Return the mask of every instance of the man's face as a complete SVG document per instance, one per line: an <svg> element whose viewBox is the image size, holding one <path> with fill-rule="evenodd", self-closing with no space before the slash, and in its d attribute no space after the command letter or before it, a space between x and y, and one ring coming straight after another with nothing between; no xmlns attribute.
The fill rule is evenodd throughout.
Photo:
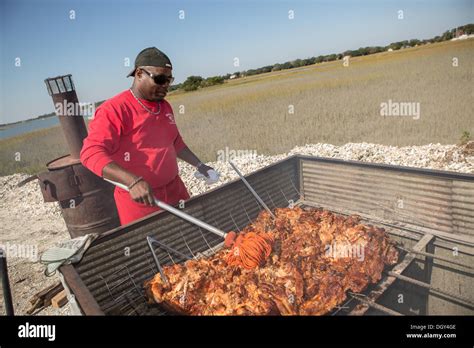
<svg viewBox="0 0 474 348"><path fill-rule="evenodd" d="M163 85L156 84L153 79L146 72L141 69L143 69L150 73L154 76L158 75L163 74L170 78L172 77L172 68L166 68L149 66L145 66L137 69L136 74L136 83L139 90L145 99L152 101L159 101L163 99L166 95L168 91L169 83L167 82Z"/></svg>

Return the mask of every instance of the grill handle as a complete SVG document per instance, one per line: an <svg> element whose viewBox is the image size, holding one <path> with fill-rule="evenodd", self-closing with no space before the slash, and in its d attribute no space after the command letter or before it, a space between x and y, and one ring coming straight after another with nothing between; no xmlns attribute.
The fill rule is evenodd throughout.
<svg viewBox="0 0 474 348"><path fill-rule="evenodd" d="M182 219L200 227L225 239L227 237L227 233L192 216L187 214L180 210L175 208L172 206L160 201L154 197L154 201L156 205L160 208L169 212L177 216ZM118 187L123 189L129 191L127 186L117 182L105 178L103 179L107 181Z"/></svg>

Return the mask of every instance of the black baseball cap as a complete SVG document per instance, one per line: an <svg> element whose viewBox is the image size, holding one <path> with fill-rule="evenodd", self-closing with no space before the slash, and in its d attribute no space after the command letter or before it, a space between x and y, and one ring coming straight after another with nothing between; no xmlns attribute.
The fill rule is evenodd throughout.
<svg viewBox="0 0 474 348"><path fill-rule="evenodd" d="M167 55L155 47L149 47L142 50L137 56L135 60L135 66L133 70L126 77L134 76L136 71L137 67L142 66L151 66L167 68L172 68L171 62Z"/></svg>

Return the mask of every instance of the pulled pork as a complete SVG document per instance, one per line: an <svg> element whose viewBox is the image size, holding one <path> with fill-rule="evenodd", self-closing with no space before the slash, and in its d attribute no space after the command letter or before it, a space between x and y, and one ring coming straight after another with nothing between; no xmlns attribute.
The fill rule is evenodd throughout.
<svg viewBox="0 0 474 348"><path fill-rule="evenodd" d="M261 212L255 222L246 227L241 233L264 233L274 239L272 254L262 267L250 270L227 265L226 260L230 250L221 250L211 257L188 261L184 263L164 267L164 271L170 283L164 283L159 274L144 284L151 301L162 304L168 309L177 313L193 315L324 315L346 300L346 291L361 292L370 284L379 281L385 265L394 265L398 259L398 252L383 229L361 224L358 216L343 217L321 209L304 210L298 207L291 209L287 208L275 209L275 220L265 211Z"/></svg>

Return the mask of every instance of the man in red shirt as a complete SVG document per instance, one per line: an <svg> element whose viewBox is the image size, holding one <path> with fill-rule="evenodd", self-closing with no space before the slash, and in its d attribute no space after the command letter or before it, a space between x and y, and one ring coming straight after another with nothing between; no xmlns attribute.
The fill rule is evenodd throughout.
<svg viewBox="0 0 474 348"><path fill-rule="evenodd" d="M131 88L111 98L98 107L93 119L89 125L89 131L81 152L81 163L97 175L127 185L129 192L116 186L114 196L122 226L161 209L154 204L154 198L175 206L180 200L186 200L190 197L184 184L178 174L177 157L196 167L200 173L208 176L208 171L214 169L202 163L183 141L175 123L172 107L165 99L169 85L173 82L171 62L166 55L154 46L141 51L135 61L135 67L128 76L134 76L134 81Z"/></svg>

